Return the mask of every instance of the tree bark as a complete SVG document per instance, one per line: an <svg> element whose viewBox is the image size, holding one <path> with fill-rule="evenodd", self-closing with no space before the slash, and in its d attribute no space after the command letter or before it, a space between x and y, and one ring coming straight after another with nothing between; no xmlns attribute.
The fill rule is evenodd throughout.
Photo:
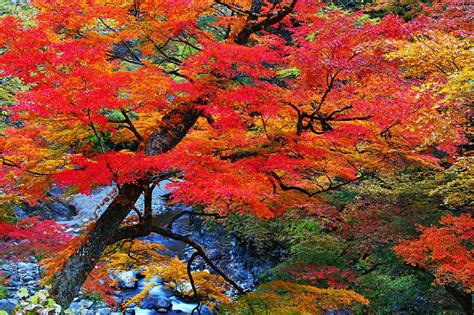
<svg viewBox="0 0 474 315"><path fill-rule="evenodd" d="M287 6L283 8L276 14L266 18L259 22L258 17L261 12L263 1L261 0L253 0L251 7L251 12L248 17L244 26L236 36L235 43L241 45L245 45L249 40L251 35L275 24L279 22L294 10L298 0L294 0Z"/></svg>
<svg viewBox="0 0 474 315"><path fill-rule="evenodd" d="M130 212L139 197L148 187L148 178L144 178L141 183L131 183L120 186L118 194L97 221L85 238L84 242L76 252L70 256L61 271L54 275L51 286L51 293L57 303L64 307L68 306L77 294L90 273L100 258L107 245L113 240L120 225ZM167 152L176 146L184 137L200 116L200 112L194 106L189 104L180 106L164 116L158 129L149 137L145 148L146 154L155 155Z"/></svg>
<svg viewBox="0 0 474 315"><path fill-rule="evenodd" d="M76 252L71 255L61 271L54 276L51 291L53 296L61 306L66 307L71 303L85 281L88 275L100 258L107 245L114 239L114 235L119 229L120 225L129 213L138 198L146 188L139 184L134 183L121 186L119 193L89 232L84 242ZM196 104L202 105L206 102L202 100L197 100L194 104L182 104L164 116L159 127L151 135L147 140L145 146L145 152L150 155L156 155L164 153L172 149L183 139L202 113L195 105ZM290 5L282 9L279 13L260 22L255 21L261 7L262 0L253 0L252 13L246 24L237 37L236 43L244 45L248 42L250 35L276 23L280 22L287 15L292 12L298 0L292 0Z"/></svg>
<svg viewBox="0 0 474 315"><path fill-rule="evenodd" d="M109 240L113 237L115 230L130 212L130 208L134 204L141 194L143 189L141 185L137 184L126 184L119 187L118 194L97 221L94 226L87 235L86 240L74 254L70 256L68 260L60 272L56 273L53 278L51 293L54 297L57 303L65 307L69 305L77 294L81 287L101 256L106 247Z"/></svg>
<svg viewBox="0 0 474 315"><path fill-rule="evenodd" d="M474 313L473 306L472 295L459 290L451 286L445 286L446 289L462 307L466 315L471 315Z"/></svg>

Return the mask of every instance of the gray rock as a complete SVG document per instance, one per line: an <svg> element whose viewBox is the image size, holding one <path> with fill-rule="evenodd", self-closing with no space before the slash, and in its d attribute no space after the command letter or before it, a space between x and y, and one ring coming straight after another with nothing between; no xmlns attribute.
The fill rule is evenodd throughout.
<svg viewBox="0 0 474 315"><path fill-rule="evenodd" d="M77 213L76 208L72 205L70 205L56 198L52 202L47 202L39 201L35 206L31 206L25 203L20 208L16 209L17 214L21 216L23 215L28 216L38 216L42 217L46 219L52 219L60 221L67 220L71 220Z"/></svg>
<svg viewBox="0 0 474 315"><path fill-rule="evenodd" d="M102 309L98 309L96 312L96 315L110 315L112 312L110 308L100 308Z"/></svg>
<svg viewBox="0 0 474 315"><path fill-rule="evenodd" d="M251 276L250 273L245 270L240 270L238 273L239 278L243 279L247 279Z"/></svg>
<svg viewBox="0 0 474 315"><path fill-rule="evenodd" d="M149 296L153 298L162 297L169 297L173 294L168 290L167 290L161 285L156 285L148 294Z"/></svg>
<svg viewBox="0 0 474 315"><path fill-rule="evenodd" d="M127 271L119 274L118 277L119 281L118 282L118 287L122 289L136 289L138 285L137 278L137 273L134 271Z"/></svg>
<svg viewBox="0 0 474 315"><path fill-rule="evenodd" d="M74 215L76 215L76 210L74 206L58 201L57 202L53 202L48 204L51 214L55 220L71 220Z"/></svg>
<svg viewBox="0 0 474 315"><path fill-rule="evenodd" d="M84 308L89 309L93 306L94 302L90 300L82 300L81 303Z"/></svg>
<svg viewBox="0 0 474 315"><path fill-rule="evenodd" d="M144 300L141 307L143 309L152 309L158 312L166 312L172 309L172 302L169 298L160 296L158 297L151 297Z"/></svg>
<svg viewBox="0 0 474 315"><path fill-rule="evenodd" d="M17 269L20 270L26 270L31 269L31 264L29 263L23 262L19 262L17 265Z"/></svg>
<svg viewBox="0 0 474 315"><path fill-rule="evenodd" d="M13 310L16 305L17 301L13 299L2 299L4 300L0 300L0 310L4 310L5 311L9 314L13 314Z"/></svg>
<svg viewBox="0 0 474 315"><path fill-rule="evenodd" d="M208 253L208 258L212 260L210 261L216 262L221 260L222 258L222 252L219 250L213 250Z"/></svg>
<svg viewBox="0 0 474 315"><path fill-rule="evenodd" d="M135 311L133 308L127 308L124 313L124 315L135 315L136 312Z"/></svg>

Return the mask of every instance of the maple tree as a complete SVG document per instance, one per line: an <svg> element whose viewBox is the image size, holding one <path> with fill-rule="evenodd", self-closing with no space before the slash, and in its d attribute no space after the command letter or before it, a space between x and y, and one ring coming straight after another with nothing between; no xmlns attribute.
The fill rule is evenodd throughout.
<svg viewBox="0 0 474 315"><path fill-rule="evenodd" d="M41 220L37 217L29 217L21 220L14 226L4 222L0 222L0 234L4 242L2 245L2 254L7 255L11 254L15 256L27 256L33 254L45 256L54 254L64 249L72 238L72 235L65 232L65 227L51 220ZM15 242L15 246L7 245L12 242Z"/></svg>
<svg viewBox="0 0 474 315"><path fill-rule="evenodd" d="M446 286L447 290L453 293L463 306L468 314L472 309L472 300L470 295L473 291L473 269L473 255L472 244L474 237L474 220L471 215L462 215L458 217L449 215L442 217L440 223L442 227L420 227L421 234L419 240L405 241L395 247L395 251L408 263L426 270L433 273L438 284ZM456 290L459 285L467 294L464 295Z"/></svg>
<svg viewBox="0 0 474 315"><path fill-rule="evenodd" d="M224 311L228 310L234 314L243 314L267 312L274 314L290 314L294 313L301 314L323 314L325 310L332 310L343 309L358 304L362 305L368 304L368 300L353 291L337 289L321 289L305 285L300 285L282 281L274 281L260 286L258 290L243 297L234 304L230 305L228 309L224 307Z"/></svg>
<svg viewBox="0 0 474 315"><path fill-rule="evenodd" d="M61 256L61 267L55 266L51 279L52 293L61 305L69 304L99 260L106 247L120 240L157 233L186 242L205 260L205 252L193 242L154 223L151 202L154 188L162 181L172 178L181 179L168 185L174 201L203 207L207 214L221 216L236 212L270 218L294 209L310 212L325 202L321 193L334 191L376 173L411 164L436 167L440 161L432 152L440 151L453 160L459 152L455 149L466 141L463 135L465 118L458 109L467 99L467 70L447 79L436 73L451 52L468 64L467 40L451 30L461 24L467 13L459 11L455 20L442 19L436 29L431 20L422 18L411 24L389 14L379 22L367 21L362 14L326 9L322 3L306 0L262 1L258 0L122 1L95 0L91 1L34 0L35 15L28 24L19 17L8 16L1 19L0 38L2 76L20 79L27 89L16 93L16 102L8 118L19 123L3 130L0 138L2 202L26 200L32 203L47 197L46 192L53 186L70 187L89 194L97 185L117 184L117 192L101 216ZM423 46L446 45L434 61L438 67L418 62L418 56L427 53ZM429 40L407 41L417 36L425 24L435 32ZM444 83L443 89L425 88L429 80ZM144 209L135 209L135 202L143 193ZM450 110L439 110L448 100ZM132 212L137 220L124 220ZM459 95L452 94L463 86Z"/></svg>

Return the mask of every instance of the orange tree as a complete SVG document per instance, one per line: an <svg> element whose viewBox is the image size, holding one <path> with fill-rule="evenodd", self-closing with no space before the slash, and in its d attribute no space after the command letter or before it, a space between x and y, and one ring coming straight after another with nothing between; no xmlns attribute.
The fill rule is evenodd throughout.
<svg viewBox="0 0 474 315"><path fill-rule="evenodd" d="M467 314L472 313L472 299L471 295L474 288L474 252L472 248L474 237L474 220L471 215L467 214L457 217L450 215L442 217L441 222L442 227L420 227L421 234L418 240L406 240L395 247L395 251L408 263L434 275L436 283L445 287L447 291L451 293L462 306Z"/></svg>
<svg viewBox="0 0 474 315"><path fill-rule="evenodd" d="M1 76L20 78L28 89L19 93L9 115L16 124L4 130L0 142L2 165L0 170L3 203L20 199L32 202L46 197L45 192L54 185L73 187L82 192L90 192L94 186L116 184L117 192L101 216L61 255L61 267L56 269L51 281L53 295L61 305L69 304L108 245L123 239L157 233L186 242L205 258L205 252L197 244L158 225L153 219L151 200L154 188L164 179L181 178L169 186L175 201L203 206L207 214L223 216L231 212L254 213L261 217L281 215L289 209L307 210L321 202L320 194L362 179L370 173L381 172L412 163L436 165L438 161L431 154L437 149L454 156L454 146L462 142L462 131L451 115L434 106L441 97L429 89L421 88L423 81L417 76L409 77L399 71L400 60L386 56L399 48L395 43L408 39L414 28L389 15L378 23L366 22L359 13L349 14L325 9L322 4L311 0L186 0L62 1L34 0L35 15L29 23L10 16L0 20ZM134 204L143 193L144 209L135 209ZM136 221L123 221L133 210Z"/></svg>

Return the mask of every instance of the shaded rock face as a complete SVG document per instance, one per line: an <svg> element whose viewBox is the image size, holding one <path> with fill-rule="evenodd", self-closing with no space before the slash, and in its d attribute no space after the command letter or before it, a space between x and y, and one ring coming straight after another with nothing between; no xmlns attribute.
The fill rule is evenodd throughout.
<svg viewBox="0 0 474 315"><path fill-rule="evenodd" d="M49 202L39 201L35 206L30 206L27 204L23 204L22 207L17 209L18 214L23 217L30 216L39 216L46 219L50 220L61 221L71 220L77 213L75 205L68 204L58 199Z"/></svg>
<svg viewBox="0 0 474 315"><path fill-rule="evenodd" d="M152 309L160 313L165 313L172 309L172 301L168 298L163 296L159 296L151 297L150 296L144 300L141 306L142 309Z"/></svg>
<svg viewBox="0 0 474 315"><path fill-rule="evenodd" d="M191 220L191 227L182 227L183 223L177 222L174 231L180 233L184 232L192 239L204 248L209 258L232 279L243 288L253 290L260 282L260 277L278 264L283 255L279 253L274 253L271 259L257 254L252 248L248 248L245 244L240 244L234 236L227 233L222 226L215 224L208 226L202 222L198 217ZM193 265L193 269L197 269L201 270L210 268L201 260L197 260ZM194 250L190 248L186 248L186 257L189 258Z"/></svg>
<svg viewBox="0 0 474 315"><path fill-rule="evenodd" d="M238 243L235 237L226 233L222 226L215 224L211 226L202 222L199 218L183 216L174 223L173 232L187 236L202 246L211 260L232 279L245 289L252 289L259 281L259 276L273 267L277 262L262 258L253 251ZM104 206L102 202L105 197L109 197L114 194L113 187L103 187L94 192L92 196L76 195L72 201L72 206L58 200L48 203L40 203L33 207L26 206L18 211L20 215L25 216L39 215L47 219L53 219L69 225L75 234L79 232L85 221L99 213ZM161 280L153 278L153 282L158 284L149 294L142 304L130 306L124 313L129 314L190 314L197 304L185 301L166 288ZM9 262L3 268L3 274L10 278L11 286L5 299L0 301L6 308L16 303L16 293L19 288L26 287L32 293L40 289L39 279L40 273L37 263L17 263ZM139 270L120 272L117 276L118 280L117 285L118 289L113 297L118 303L122 303L141 291L146 283L140 274ZM79 294L69 308L76 314L84 315L95 314L119 314L100 301L88 300L86 295ZM166 191L162 190L154 196L153 203L154 211L161 223L165 225L179 212L191 209L181 205L167 206L165 198ZM173 257L177 256L185 261L189 259L194 250L183 243L171 240L158 235L151 235L141 239L165 245L169 249L163 253ZM192 266L192 270L210 270L209 266L200 259L196 259ZM200 314L215 314L210 308L203 308ZM137 203L138 209L143 201L139 199ZM229 295L235 294L229 290Z"/></svg>
<svg viewBox="0 0 474 315"><path fill-rule="evenodd" d="M5 298L10 299L17 299L16 293L19 288L27 288L31 294L40 289L40 270L39 266L35 263L19 262L20 263L3 264L1 267L2 275L5 279Z"/></svg>
<svg viewBox="0 0 474 315"><path fill-rule="evenodd" d="M120 273L118 277L119 280L117 284L120 289L136 289L138 285L137 279L138 275L138 273L134 271L129 271L121 273Z"/></svg>

